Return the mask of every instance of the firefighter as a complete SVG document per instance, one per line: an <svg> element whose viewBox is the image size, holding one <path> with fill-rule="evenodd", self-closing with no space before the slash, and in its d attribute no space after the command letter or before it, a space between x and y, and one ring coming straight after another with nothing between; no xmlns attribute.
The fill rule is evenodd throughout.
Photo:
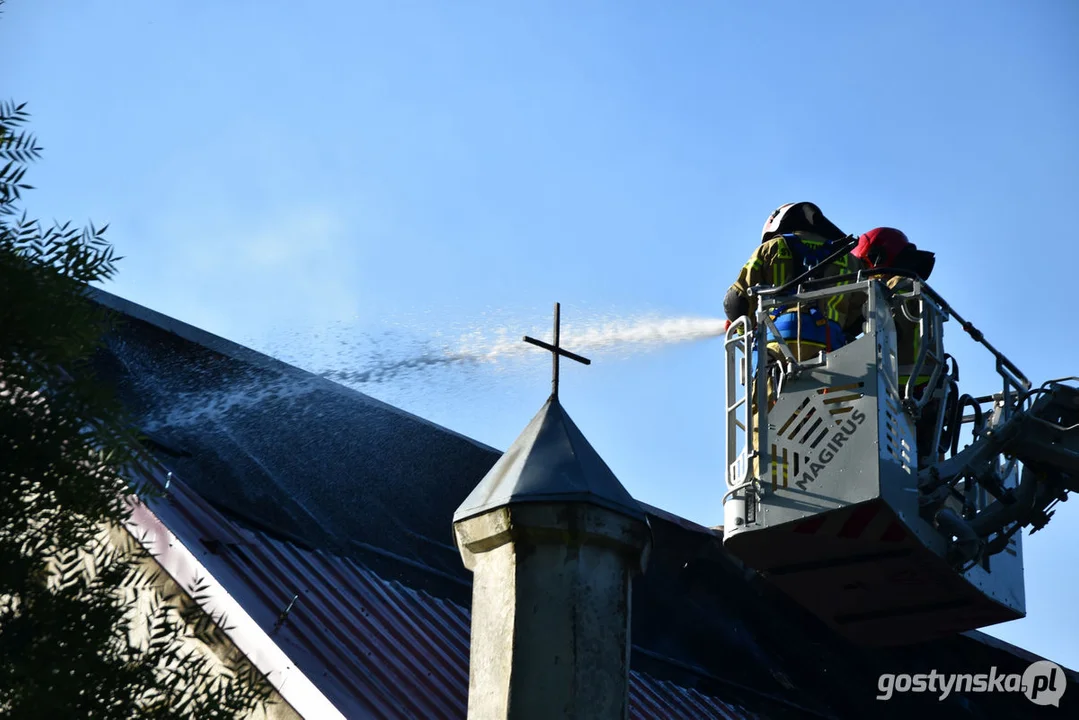
<svg viewBox="0 0 1079 720"><path fill-rule="evenodd" d="M924 281L928 279L935 265L935 254L918 248L904 233L894 228L878 227L862 235L851 254L871 269L892 268L913 272ZM893 314L896 331L896 349L900 390L906 387L918 352L921 339L919 324L910 318L918 318L919 309L908 304L907 313L898 308ZM916 425L916 439L920 466L924 466L932 458L941 459L939 446L934 453L931 447L936 432L940 401L933 399L925 406ZM927 390L927 385L938 361L927 354L913 388L913 398L921 398ZM885 285L892 292L910 291L913 280L902 275L886 276ZM942 437L940 447L947 447L947 438Z"/></svg>
<svg viewBox="0 0 1079 720"><path fill-rule="evenodd" d="M781 286L832 255L846 235L823 215L818 206L810 202L787 203L770 214L763 228L761 242L728 290L724 300L724 308L729 322L752 313L747 290L756 285ZM776 309L772 314L776 328L798 362L817 356L821 350L828 351L840 348L860 329L858 312L853 313L851 298L846 295L838 295L811 304ZM857 271L861 263L847 254L830 263L818 276L824 278ZM774 357L778 356L779 341L769 333L769 352Z"/></svg>
<svg viewBox="0 0 1079 720"><path fill-rule="evenodd" d="M747 290L757 285L782 286L835 253L845 234L825 217L818 206L810 202L787 203L770 214L762 230L761 244L745 264L724 297L724 307L729 323L747 314L754 323L753 312ZM799 363L821 353L841 348L861 327L852 322L848 316L853 308L849 295L838 295L806 305L776 308L772 313L772 319L781 338L777 338L769 331L767 341L767 405L770 410L775 401L781 362L780 342L784 342ZM819 277L831 277L861 269L861 262L845 254L821 270ZM750 382L749 412L757 412L755 382ZM759 474L758 460L750 462L750 473L756 478ZM785 473L786 468L776 468Z"/></svg>

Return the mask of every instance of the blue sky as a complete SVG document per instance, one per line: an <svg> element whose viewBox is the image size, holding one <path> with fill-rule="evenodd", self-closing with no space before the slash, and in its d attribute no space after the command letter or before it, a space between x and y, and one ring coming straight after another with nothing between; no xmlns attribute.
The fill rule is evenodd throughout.
<svg viewBox="0 0 1079 720"><path fill-rule="evenodd" d="M891 224L939 255L933 285L1037 382L1079 372L1070 316L1079 250L1068 228L1079 191L1079 5L1066 0L861 3L729 2L242 2L10 1L1 22L7 97L28 103L46 155L33 169L27 208L38 217L111 222L110 237L125 258L109 290L148 307L312 369L332 352L327 339L391 329L412 337L507 316L544 333L553 301L561 301L565 322L599 312L721 316L723 293L757 242L764 217L782 202L813 199L847 233ZM562 396L568 410L635 497L708 525L722 522L722 357L715 340L564 370ZM534 366L501 379L472 374L426 378L419 388L376 386L367 391L499 448L506 448L546 398L549 363L537 350ZM1079 512L1069 504L1026 545L1028 618L989 631L1070 666L1078 668ZM950 329L950 346L962 363L965 391L994 391L991 365Z"/></svg>

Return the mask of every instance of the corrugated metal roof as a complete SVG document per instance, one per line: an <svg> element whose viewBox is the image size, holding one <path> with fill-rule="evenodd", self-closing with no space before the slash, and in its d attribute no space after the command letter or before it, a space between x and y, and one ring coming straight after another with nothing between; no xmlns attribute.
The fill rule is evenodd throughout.
<svg viewBox="0 0 1079 720"><path fill-rule="evenodd" d="M167 499L151 501L148 507L292 661L346 717L397 720L403 718L464 719L467 708L470 616L467 608L383 578L351 560L308 549L236 525L174 477L170 477ZM753 713L717 698L633 671L630 683L630 716L636 719L688 720L756 718ZM165 475L155 476L163 486Z"/></svg>

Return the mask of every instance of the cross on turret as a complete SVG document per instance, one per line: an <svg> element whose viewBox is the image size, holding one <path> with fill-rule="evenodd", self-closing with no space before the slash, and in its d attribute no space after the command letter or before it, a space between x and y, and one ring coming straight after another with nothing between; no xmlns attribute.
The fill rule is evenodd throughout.
<svg viewBox="0 0 1079 720"><path fill-rule="evenodd" d="M553 345L527 336L523 337L524 341L551 352L553 357L552 397L558 397L559 377L559 357L563 356L586 365L591 365L591 360L560 348L560 304L555 302L554 311L554 318Z"/></svg>

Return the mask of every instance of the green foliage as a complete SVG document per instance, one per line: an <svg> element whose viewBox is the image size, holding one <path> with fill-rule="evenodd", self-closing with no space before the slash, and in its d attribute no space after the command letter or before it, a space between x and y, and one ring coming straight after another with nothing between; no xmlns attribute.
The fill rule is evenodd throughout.
<svg viewBox="0 0 1079 720"><path fill-rule="evenodd" d="M115 320L87 297L87 284L112 278L119 260L104 237L105 227L74 228L69 224L42 225L29 219L20 207L28 164L41 155L35 138L23 129L29 118L23 105L0 104L0 529L0 718L159 718L200 720L244 717L268 699L268 684L242 657L218 657L202 651L221 639L220 618L209 618L200 608L202 586L181 593L148 561L144 550L124 528L129 517L131 492L149 493L149 486L133 487L126 469L149 461L128 431L127 417L107 386L95 378L89 362Z"/></svg>

